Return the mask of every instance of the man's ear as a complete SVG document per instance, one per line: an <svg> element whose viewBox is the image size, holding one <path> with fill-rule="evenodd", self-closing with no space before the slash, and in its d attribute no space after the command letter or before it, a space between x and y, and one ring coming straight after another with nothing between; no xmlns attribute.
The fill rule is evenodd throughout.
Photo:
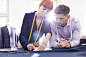
<svg viewBox="0 0 86 57"><path fill-rule="evenodd" d="M68 20L70 17L70 15L68 15Z"/></svg>

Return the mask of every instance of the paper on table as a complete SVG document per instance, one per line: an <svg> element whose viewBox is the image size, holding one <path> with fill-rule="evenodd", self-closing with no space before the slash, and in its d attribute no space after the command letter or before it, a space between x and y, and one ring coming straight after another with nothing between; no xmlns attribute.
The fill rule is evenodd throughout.
<svg viewBox="0 0 86 57"><path fill-rule="evenodd" d="M52 48L45 48L45 51L50 50L52 50Z"/></svg>
<svg viewBox="0 0 86 57"><path fill-rule="evenodd" d="M44 52L45 51L52 50L52 48L45 48ZM37 48L34 50L32 51L37 51ZM39 51L39 50L38 49L38 51Z"/></svg>

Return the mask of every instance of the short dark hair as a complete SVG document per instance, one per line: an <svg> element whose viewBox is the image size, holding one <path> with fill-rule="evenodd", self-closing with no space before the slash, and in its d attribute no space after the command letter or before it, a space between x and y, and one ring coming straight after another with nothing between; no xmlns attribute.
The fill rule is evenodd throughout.
<svg viewBox="0 0 86 57"><path fill-rule="evenodd" d="M58 14L62 14L66 15L69 14L70 10L71 9L67 6L63 5L59 5L59 7L58 5L54 11L54 13Z"/></svg>

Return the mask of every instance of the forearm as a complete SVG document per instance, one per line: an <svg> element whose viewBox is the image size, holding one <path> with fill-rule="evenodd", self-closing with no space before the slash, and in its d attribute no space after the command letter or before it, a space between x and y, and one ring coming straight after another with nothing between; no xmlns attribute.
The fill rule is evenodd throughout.
<svg viewBox="0 0 86 57"><path fill-rule="evenodd" d="M45 37L44 42L48 43L49 39L50 39L51 35L50 33L47 33Z"/></svg>
<svg viewBox="0 0 86 57"><path fill-rule="evenodd" d="M59 42L54 41L50 41L49 43L51 47L57 48L59 43Z"/></svg>
<svg viewBox="0 0 86 57"><path fill-rule="evenodd" d="M49 41L50 46L56 48L58 47L59 42L57 42L57 33L56 35L54 31L52 31L52 35Z"/></svg>
<svg viewBox="0 0 86 57"><path fill-rule="evenodd" d="M25 36L24 36L20 34L19 39L21 44L24 49L26 48L29 43Z"/></svg>
<svg viewBox="0 0 86 57"><path fill-rule="evenodd" d="M76 46L80 44L80 40L74 40L70 42L71 46L72 47Z"/></svg>
<svg viewBox="0 0 86 57"><path fill-rule="evenodd" d="M76 46L80 44L80 31L78 30L79 31L74 31L73 36L70 42L71 46L71 47Z"/></svg>
<svg viewBox="0 0 86 57"><path fill-rule="evenodd" d="M75 27L73 28L75 28L72 35L72 40L70 41L71 45L71 47L76 46L80 44L80 40L81 30L80 21L79 21L75 23Z"/></svg>

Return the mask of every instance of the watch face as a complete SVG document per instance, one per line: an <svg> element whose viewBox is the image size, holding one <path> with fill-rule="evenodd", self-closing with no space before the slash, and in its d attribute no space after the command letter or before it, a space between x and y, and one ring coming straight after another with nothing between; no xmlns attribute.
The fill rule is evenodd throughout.
<svg viewBox="0 0 86 57"><path fill-rule="evenodd" d="M71 47L71 43L69 42L70 47Z"/></svg>

